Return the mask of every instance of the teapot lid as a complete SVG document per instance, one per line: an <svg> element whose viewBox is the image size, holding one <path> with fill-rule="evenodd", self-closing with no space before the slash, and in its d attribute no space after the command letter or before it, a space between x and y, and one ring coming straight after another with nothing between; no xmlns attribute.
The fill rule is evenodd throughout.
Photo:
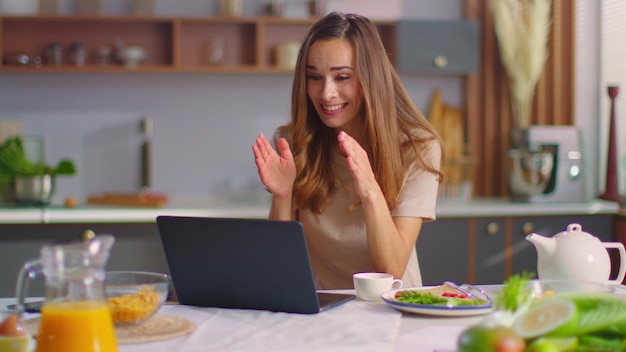
<svg viewBox="0 0 626 352"><path fill-rule="evenodd" d="M582 226L576 223L568 224L567 230L559 233L554 236L555 238L562 239L587 240L592 239L597 239L596 237L586 232L582 231Z"/></svg>

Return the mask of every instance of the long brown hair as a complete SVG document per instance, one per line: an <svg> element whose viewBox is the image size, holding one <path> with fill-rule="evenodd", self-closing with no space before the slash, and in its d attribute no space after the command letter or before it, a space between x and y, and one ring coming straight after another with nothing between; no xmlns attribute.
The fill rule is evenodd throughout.
<svg viewBox="0 0 626 352"><path fill-rule="evenodd" d="M441 143L435 130L412 102L387 56L376 26L367 18L359 15L331 12L312 26L305 38L299 52L293 82L292 93L291 122L279 128L278 135L283 136L289 141L297 170L297 175L293 190L294 203L298 209L307 209L319 214L325 202L337 185L333 177L331 160L337 132L323 124L307 94L306 85L306 63L310 46L318 40L346 39L355 50L357 75L363 94L366 136L372 145L364 146L370 153L370 161L376 178L382 190L389 208L394 209L397 203L397 197L402 186L404 173L410 167L415 166L437 175L441 181L443 175L433 160L427 160L423 155L433 140L441 150ZM442 165L444 155L438 164Z"/></svg>

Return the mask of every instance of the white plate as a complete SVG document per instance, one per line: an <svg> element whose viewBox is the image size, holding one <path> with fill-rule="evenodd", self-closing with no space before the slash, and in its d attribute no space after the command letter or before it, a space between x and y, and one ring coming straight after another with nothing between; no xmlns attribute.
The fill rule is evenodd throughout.
<svg viewBox="0 0 626 352"><path fill-rule="evenodd" d="M454 306L450 307L446 306L424 305L400 302L394 298L396 293L400 291L412 291L427 290L432 288L435 286L424 286L426 287L405 288L386 292L382 296L383 301L394 308L403 311L413 313L436 316L466 316L481 315L489 313L493 311L493 306L488 296L480 297L479 294L474 296L481 299L487 299L488 304L482 305L460 306Z"/></svg>

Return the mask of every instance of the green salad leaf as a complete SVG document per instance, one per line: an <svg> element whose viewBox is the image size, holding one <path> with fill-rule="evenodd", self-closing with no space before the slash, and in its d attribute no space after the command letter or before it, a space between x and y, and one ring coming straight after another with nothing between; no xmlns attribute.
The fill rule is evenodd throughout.
<svg viewBox="0 0 626 352"><path fill-rule="evenodd" d="M620 338L601 336L589 335L579 336L579 343L575 351L608 352L619 352L624 351L624 344Z"/></svg>
<svg viewBox="0 0 626 352"><path fill-rule="evenodd" d="M523 306L529 303L531 298L530 292L528 290L528 284L534 277L534 273L525 271L520 274L512 275L506 280L504 281L502 290L498 294L495 304L496 309L514 312Z"/></svg>
<svg viewBox="0 0 626 352"><path fill-rule="evenodd" d="M473 298L462 298L439 296L434 295L429 292L421 292L418 290L403 290L405 291L400 291L396 294L395 299L400 302L405 303L424 305L447 306L456 306L479 305L487 304L485 300Z"/></svg>
<svg viewBox="0 0 626 352"><path fill-rule="evenodd" d="M576 305L580 315L578 326L575 332L576 335L595 334L614 336L626 337L626 300L608 293L597 293L577 292L568 294L561 294L561 297L571 300Z"/></svg>

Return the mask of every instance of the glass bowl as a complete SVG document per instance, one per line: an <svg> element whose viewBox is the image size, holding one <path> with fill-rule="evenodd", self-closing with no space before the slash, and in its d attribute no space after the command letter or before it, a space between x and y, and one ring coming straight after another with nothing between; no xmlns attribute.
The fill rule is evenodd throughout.
<svg viewBox="0 0 626 352"><path fill-rule="evenodd" d="M105 288L108 302L115 325L127 325L143 323L155 314L167 298L171 282L170 276L164 273L133 271L108 271L106 274L106 281Z"/></svg>
<svg viewBox="0 0 626 352"><path fill-rule="evenodd" d="M537 299L551 296L557 294L580 293L615 293L615 287L611 285L591 282L564 280L531 280L527 285L528 288L533 299Z"/></svg>

